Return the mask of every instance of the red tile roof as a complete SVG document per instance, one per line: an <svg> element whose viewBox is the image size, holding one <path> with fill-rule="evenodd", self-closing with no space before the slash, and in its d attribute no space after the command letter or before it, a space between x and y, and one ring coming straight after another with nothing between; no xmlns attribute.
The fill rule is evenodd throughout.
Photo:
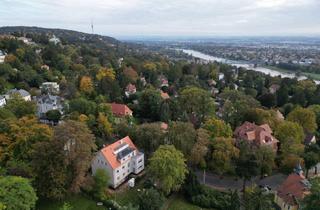
<svg viewBox="0 0 320 210"><path fill-rule="evenodd" d="M250 143L256 145L254 146L268 145L272 146L272 147L275 151L277 150L277 146L278 140L274 137L272 135L272 131L268 124L264 124L259 126L253 123L247 122L245 122L240 126L235 129L234 135L236 138L238 142L244 140L248 141Z"/></svg>
<svg viewBox="0 0 320 210"><path fill-rule="evenodd" d="M129 147L135 150L137 150L136 146L133 143L129 136L127 136L115 142L114 143L107 146L100 150L105 158L114 170L115 169L117 168L122 164L118 161L117 156L114 152L116 149L116 148L125 143L129 145Z"/></svg>
<svg viewBox="0 0 320 210"><path fill-rule="evenodd" d="M297 205L297 200L302 200L306 194L310 193L308 182L303 175L300 175L296 173L291 173L287 178L281 185L278 189L277 191L277 195L286 203L292 205Z"/></svg>
<svg viewBox="0 0 320 210"><path fill-rule="evenodd" d="M166 93L162 91L161 90L161 95L162 99L168 99L171 97L167 94L169 93Z"/></svg>
<svg viewBox="0 0 320 210"><path fill-rule="evenodd" d="M130 115L132 115L132 111L128 106L124 104L120 104L112 103L111 105L112 113L116 116L122 117Z"/></svg>

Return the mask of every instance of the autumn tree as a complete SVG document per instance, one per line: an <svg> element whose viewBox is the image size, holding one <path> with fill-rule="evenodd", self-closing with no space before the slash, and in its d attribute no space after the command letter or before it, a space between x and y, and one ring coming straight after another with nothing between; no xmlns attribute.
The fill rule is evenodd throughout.
<svg viewBox="0 0 320 210"><path fill-rule="evenodd" d="M100 81L104 78L106 78L110 80L115 80L115 73L113 69L111 68L100 68L97 74L96 75L97 80Z"/></svg>
<svg viewBox="0 0 320 210"><path fill-rule="evenodd" d="M174 145L162 145L157 149L153 155L149 160L150 161L149 168L150 174L152 174L154 179L158 183L160 188L164 193L168 195L172 191L178 190L184 181L185 178L188 171L186 165L186 161L183 155L180 151L175 149Z"/></svg>
<svg viewBox="0 0 320 210"><path fill-rule="evenodd" d="M34 190L31 185L29 180L21 177L9 176L5 176L7 177L0 177L0 204L3 204L6 208L3 209L10 210L14 210L18 209L31 210L35 208L36 202L38 199L36 194Z"/></svg>
<svg viewBox="0 0 320 210"><path fill-rule="evenodd" d="M290 121L298 123L299 125L303 127L304 131L308 133L313 133L317 128L316 120L316 116L314 112L312 110L299 107L298 107L288 114L287 119Z"/></svg>
<svg viewBox="0 0 320 210"><path fill-rule="evenodd" d="M53 139L52 141L43 143L38 145L39 149L33 155L33 166L36 176L35 182L39 193L43 196L49 198L63 198L67 192L77 193L84 182L86 173L87 173L93 156L93 152L96 148L95 139L86 125L80 122L72 121L65 121L64 123L55 127Z"/></svg>
<svg viewBox="0 0 320 210"><path fill-rule="evenodd" d="M94 89L94 87L91 77L87 76L83 76L80 81L79 87L80 91L81 91L88 94L92 93Z"/></svg>

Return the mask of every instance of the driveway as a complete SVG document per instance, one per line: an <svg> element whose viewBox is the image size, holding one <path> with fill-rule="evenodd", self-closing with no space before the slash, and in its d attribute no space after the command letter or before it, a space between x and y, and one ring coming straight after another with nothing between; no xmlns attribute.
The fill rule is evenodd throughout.
<svg viewBox="0 0 320 210"><path fill-rule="evenodd" d="M219 190L241 190L242 188L243 181L240 179L236 179L235 177L225 176L221 179L218 175L206 172L205 174L205 178L204 180L204 175L203 171L197 171L196 174L201 184L202 182L202 185L205 180L205 186L206 185ZM254 183L257 185L268 185L272 190L276 190L281 183L285 180L287 176L283 174L276 174L270 176L263 179L256 177L246 184L248 186L252 185Z"/></svg>

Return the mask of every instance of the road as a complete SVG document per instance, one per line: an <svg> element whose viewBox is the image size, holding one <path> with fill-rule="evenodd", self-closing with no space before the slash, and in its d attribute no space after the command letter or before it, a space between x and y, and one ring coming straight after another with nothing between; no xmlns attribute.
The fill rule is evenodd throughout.
<svg viewBox="0 0 320 210"><path fill-rule="evenodd" d="M227 189L236 190L240 190L242 189L243 181L240 179L236 179L235 177L231 177L225 176L221 179L220 176L206 172L205 185L206 185L219 190L229 190ZM257 177L253 179L249 182L247 182L247 186L249 186L253 184L254 183L259 186L260 185L268 185L272 190L276 190L281 183L285 180L287 176L283 174L277 174L261 179ZM200 182L203 183L203 171L197 171L196 174Z"/></svg>

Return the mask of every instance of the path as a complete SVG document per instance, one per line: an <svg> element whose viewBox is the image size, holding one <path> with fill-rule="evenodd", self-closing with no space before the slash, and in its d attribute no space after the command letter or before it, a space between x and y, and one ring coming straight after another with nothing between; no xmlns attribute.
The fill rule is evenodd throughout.
<svg viewBox="0 0 320 210"><path fill-rule="evenodd" d="M231 177L225 176L221 179L220 176L210 173L206 172L205 184L208 186L212 187L219 190L229 190L227 189L236 190L241 190L242 188L243 181L240 179L236 179L235 177ZM257 177L253 179L249 182L247 182L247 186L251 185L254 183L259 186L260 185L265 185L269 186L272 190L276 190L279 185L284 181L287 176L283 174L277 174L261 179ZM203 171L197 171L196 174L200 182L203 183Z"/></svg>

